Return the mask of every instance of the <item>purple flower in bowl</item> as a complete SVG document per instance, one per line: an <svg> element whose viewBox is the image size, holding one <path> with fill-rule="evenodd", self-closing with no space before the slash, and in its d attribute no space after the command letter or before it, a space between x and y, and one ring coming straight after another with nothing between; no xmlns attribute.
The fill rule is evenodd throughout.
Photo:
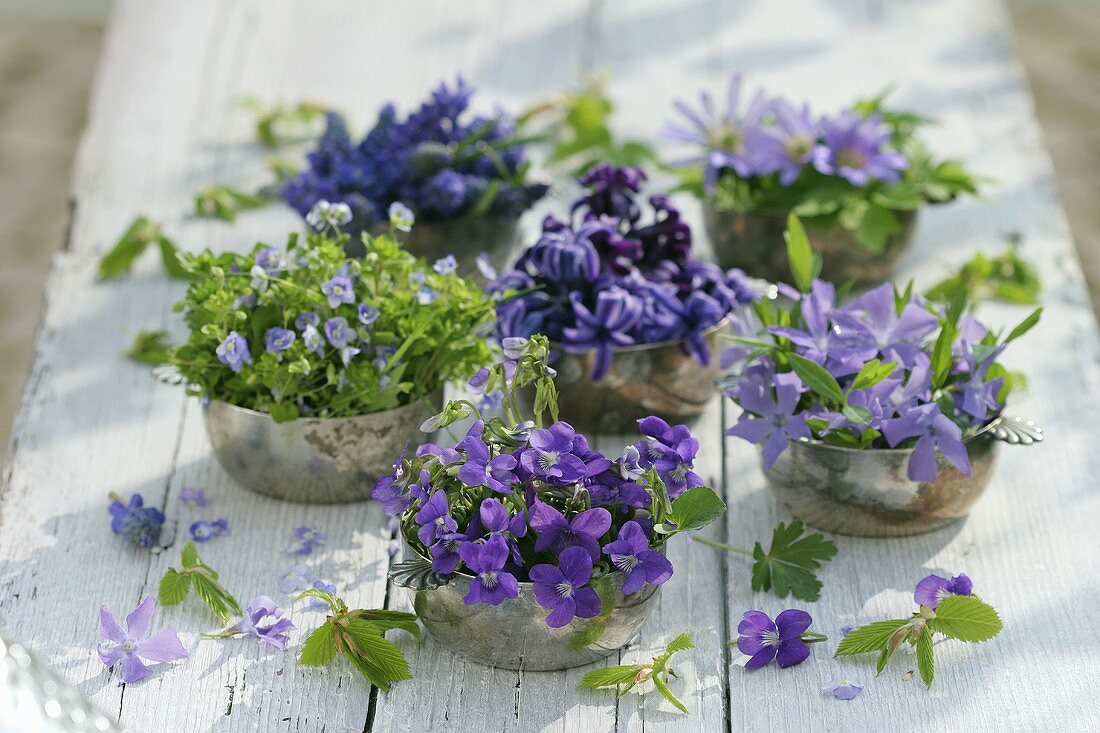
<svg viewBox="0 0 1100 733"><path fill-rule="evenodd" d="M788 440L809 439L811 435L805 415L798 412L798 403L802 393L802 383L794 373L770 374L768 370L757 367L751 367L753 374L740 382L735 389L735 399L745 410L735 425L726 431L726 435L733 435L754 444L763 444L762 453L766 467L772 466L787 445Z"/></svg>
<svg viewBox="0 0 1100 733"><path fill-rule="evenodd" d="M342 274L338 274L321 284L322 293L326 296L328 304L330 308L336 308L343 304L351 304L355 302L355 293L353 284L349 276Z"/></svg>
<svg viewBox="0 0 1100 733"><path fill-rule="evenodd" d="M629 520L620 528L618 539L603 546L603 553L609 556L612 563L625 577L622 589L623 594L628 595L635 593L647 583L658 585L667 581L673 575L673 567L670 561L662 554L650 548L649 538L638 522Z"/></svg>
<svg viewBox="0 0 1100 733"><path fill-rule="evenodd" d="M530 526L537 533L536 552L548 549L559 554L569 547L579 547L588 552L592 562L598 562L601 552L599 540L611 528L612 520L611 513L601 507L595 507L581 512L569 520L557 509L543 502L536 502L530 513Z"/></svg>
<svg viewBox="0 0 1100 733"><path fill-rule="evenodd" d="M235 373L239 373L245 364L251 364L252 360L247 339L235 331L231 331L215 350L218 361L228 366Z"/></svg>
<svg viewBox="0 0 1100 733"><path fill-rule="evenodd" d="M483 543L465 542L458 550L464 564L475 576L465 600L466 605L484 603L495 606L510 598L518 598L519 588L515 576L502 570L509 557L509 549L503 537L495 534Z"/></svg>
<svg viewBox="0 0 1100 733"><path fill-rule="evenodd" d="M841 176L857 187L865 186L872 180L891 182L900 181L901 173L910 164L907 158L889 147L893 137L893 129L884 123L879 115L864 117L853 111L845 111L833 118L826 118L821 121L822 143L814 152L814 167L823 174Z"/></svg>
<svg viewBox="0 0 1100 733"><path fill-rule="evenodd" d="M580 458L572 453L575 431L567 422L556 422L548 428L540 428L533 430L528 442L529 447L520 454L519 462L523 469L534 476L564 484L574 483L586 475L586 466Z"/></svg>
<svg viewBox="0 0 1100 733"><path fill-rule="evenodd" d="M581 547L568 547L559 554L557 566L549 564L538 564L531 568L530 575L536 600L543 608L552 609L545 622L552 628L559 628L566 625L575 618L590 618L600 614L601 601L595 590L587 586L593 569L593 558Z"/></svg>

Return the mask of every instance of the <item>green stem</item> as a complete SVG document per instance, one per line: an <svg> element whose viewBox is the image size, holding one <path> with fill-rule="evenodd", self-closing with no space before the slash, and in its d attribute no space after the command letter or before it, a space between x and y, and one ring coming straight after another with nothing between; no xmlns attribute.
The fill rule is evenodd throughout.
<svg viewBox="0 0 1100 733"><path fill-rule="evenodd" d="M694 533L690 535L692 539L707 545L728 551L746 555L751 557L754 553L750 550L730 545L705 536Z"/></svg>
<svg viewBox="0 0 1100 733"><path fill-rule="evenodd" d="M806 631L800 637L803 642L808 644L813 643L817 643L829 640L828 639L827 635L817 632Z"/></svg>

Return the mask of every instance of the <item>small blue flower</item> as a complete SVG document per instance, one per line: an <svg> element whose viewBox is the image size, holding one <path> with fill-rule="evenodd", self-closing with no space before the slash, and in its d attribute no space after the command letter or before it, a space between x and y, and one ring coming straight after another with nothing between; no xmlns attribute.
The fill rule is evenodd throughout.
<svg viewBox="0 0 1100 733"><path fill-rule="evenodd" d="M346 275L342 274L338 274L321 285L322 292L327 298L329 307L335 308L342 304L352 304L355 300L355 294L351 279Z"/></svg>
<svg viewBox="0 0 1100 733"><path fill-rule="evenodd" d="M358 317L361 323L367 326L371 325L377 320L380 315L380 311L377 309L366 303L360 303L358 307Z"/></svg>
<svg viewBox="0 0 1100 733"><path fill-rule="evenodd" d="M324 532L305 526L300 526L294 529L295 542L288 546L284 551L288 554L311 554L316 546L324 545L327 536Z"/></svg>
<svg viewBox="0 0 1100 733"><path fill-rule="evenodd" d="M329 343L336 348L342 348L348 345L355 336L355 332L350 329L346 319L342 317L330 318L325 322L324 329L325 335Z"/></svg>
<svg viewBox="0 0 1100 733"><path fill-rule="evenodd" d="M498 278L498 273L496 269L492 264L487 253L483 252L476 257L476 264L481 275L491 282Z"/></svg>
<svg viewBox="0 0 1100 733"><path fill-rule="evenodd" d="M295 327L300 330L303 330L309 326L317 326L320 322L319 316L315 312L307 311L298 316L295 321Z"/></svg>
<svg viewBox="0 0 1100 733"><path fill-rule="evenodd" d="M446 256L437 260L433 265L433 269L438 273L442 275L448 275L454 273L457 268L457 262L454 255L446 255Z"/></svg>
<svg viewBox="0 0 1100 733"><path fill-rule="evenodd" d="M323 199L316 202L310 210L306 217L307 224L313 228L319 230L330 224L335 228L348 224L352 218L351 208L346 203L332 203Z"/></svg>
<svg viewBox="0 0 1100 733"><path fill-rule="evenodd" d="M189 528L189 532L193 540L197 542L205 542L229 533L227 519L221 518L213 521L200 520L191 524Z"/></svg>
<svg viewBox="0 0 1100 733"><path fill-rule="evenodd" d="M839 681L831 681L822 687L822 692L828 694L832 694L836 699L850 701L859 695L864 688L859 684L843 679Z"/></svg>
<svg viewBox="0 0 1100 733"><path fill-rule="evenodd" d="M207 505L207 501L204 488L195 488L183 487L177 500L181 503L188 506L194 507Z"/></svg>
<svg viewBox="0 0 1100 733"><path fill-rule="evenodd" d="M319 331L315 325L307 325L302 333L303 342L305 346L319 356L324 357L324 341Z"/></svg>
<svg viewBox="0 0 1100 733"><path fill-rule="evenodd" d="M220 362L230 367L234 373L239 373L245 363L253 363L249 350L249 345L246 339L235 331L231 331L224 341L216 349L216 356Z"/></svg>
<svg viewBox="0 0 1100 733"><path fill-rule="evenodd" d="M136 493L131 496L128 504L124 505L119 497L112 495L113 502L108 508L112 518L111 528L114 533L122 535L127 541L134 545L147 548L152 546L159 537L165 518L161 511L153 507L144 507L142 495Z"/></svg>
<svg viewBox="0 0 1100 733"><path fill-rule="evenodd" d="M396 201L389 205L388 214L389 220L392 227L397 230L409 233L415 221L414 213L406 205L399 201Z"/></svg>
<svg viewBox="0 0 1100 733"><path fill-rule="evenodd" d="M422 305L429 305L437 299L438 293L433 289L426 285L422 285L419 289L417 293L418 302Z"/></svg>
<svg viewBox="0 0 1100 733"><path fill-rule="evenodd" d="M413 286L420 286L424 284L426 280L426 274L421 271L415 271L409 274L408 279L409 284Z"/></svg>
<svg viewBox="0 0 1100 733"><path fill-rule="evenodd" d="M349 345L347 345L340 349L340 354L342 362L345 366L348 366L352 358L362 352L359 348Z"/></svg>
<svg viewBox="0 0 1100 733"><path fill-rule="evenodd" d="M294 331L278 327L272 327L267 330L265 334L265 345L267 351L277 354L289 348L293 344L296 339L296 335Z"/></svg>

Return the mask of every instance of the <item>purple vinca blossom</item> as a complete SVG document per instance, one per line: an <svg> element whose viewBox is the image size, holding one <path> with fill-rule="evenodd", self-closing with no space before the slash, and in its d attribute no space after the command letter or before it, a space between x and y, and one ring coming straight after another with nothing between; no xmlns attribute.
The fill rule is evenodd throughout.
<svg viewBox="0 0 1100 733"><path fill-rule="evenodd" d="M235 331L231 331L215 350L218 361L228 366L235 373L239 373L244 364L252 364L252 359L247 340Z"/></svg>
<svg viewBox="0 0 1100 733"><path fill-rule="evenodd" d="M866 293L853 303L834 312L833 317L839 344L838 353L854 357L871 358L877 354L898 356L907 366L920 351L925 338L940 325L936 316L915 302L906 302L899 316L896 308L893 285L888 283Z"/></svg>
<svg viewBox="0 0 1100 733"><path fill-rule="evenodd" d="M595 309L591 311L585 306L579 293L572 293L570 297L577 326L564 329L567 350L580 353L595 349L596 357L591 377L597 382L604 377L611 368L614 347L634 345L635 339L628 333L639 322L643 310L642 303L625 289L613 285L597 293Z"/></svg>
<svg viewBox="0 0 1100 733"><path fill-rule="evenodd" d="M592 574L593 558L581 547L571 547L562 551L558 558L558 565L539 564L532 567L529 574L537 602L543 607L552 610L546 620L548 627L559 628L566 625L576 617L590 618L600 614L601 602L595 590L587 586Z"/></svg>
<svg viewBox="0 0 1100 733"><path fill-rule="evenodd" d="M966 574L960 574L949 579L934 574L926 577L917 584L914 594L914 599L916 603L935 609L940 601L949 596L968 596L972 594L973 586L972 582Z"/></svg>
<svg viewBox="0 0 1100 733"><path fill-rule="evenodd" d="M536 553L548 549L560 555L569 547L579 547L587 551L593 564L599 560L601 552L599 540L610 528L613 519L609 511L601 507L592 508L579 513L570 521L557 509L543 502L536 502L530 511L530 526L538 536L535 547Z"/></svg>
<svg viewBox="0 0 1100 733"><path fill-rule="evenodd" d="M746 134L746 146L752 153L754 169L757 174L778 172L781 185L788 186L798 178L805 166L813 160L818 140L817 128L811 116L808 104L799 109L785 99L776 99L771 103L776 125L762 125L751 128Z"/></svg>
<svg viewBox="0 0 1100 733"><path fill-rule="evenodd" d="M439 539L448 534L457 532L458 528L457 522L450 515L450 511L446 492L438 489L421 507L415 517L415 521L419 525L418 536L420 540L425 546L429 546Z"/></svg>
<svg viewBox="0 0 1100 733"><path fill-rule="evenodd" d="M221 518L212 521L200 520L192 523L189 528L189 532L193 540L197 542L206 542L217 537L223 536L229 532L227 519Z"/></svg>
<svg viewBox="0 0 1100 733"><path fill-rule="evenodd" d="M830 694L837 699L846 701L850 701L856 698L863 691L863 686L845 679L838 681L832 681L822 686L822 692L826 694Z"/></svg>
<svg viewBox="0 0 1100 733"><path fill-rule="evenodd" d="M647 583L657 585L665 582L674 574L671 562L662 554L650 548L648 536L637 521L628 521L620 529L618 539L605 545L602 552L609 556L613 565L624 574L626 579L622 587L622 591L626 596L635 593Z"/></svg>
<svg viewBox="0 0 1100 733"><path fill-rule="evenodd" d="M777 374L769 378L770 370L751 367L735 389L735 399L746 412L742 414L737 423L725 432L754 444L763 444L762 455L766 467L770 468L787 446L788 440L810 439L811 435L805 414L795 413L802 391L801 381L793 372Z"/></svg>
<svg viewBox="0 0 1100 733"><path fill-rule="evenodd" d="M295 541L284 550L288 554L308 555L312 553L316 547L324 545L327 537L325 532L306 526L299 526L294 529L293 535Z"/></svg>
<svg viewBox="0 0 1100 733"><path fill-rule="evenodd" d="M900 172L908 167L908 158L888 147L893 135L892 128L884 123L878 114L865 118L849 110L841 113L836 117L823 119L820 124L823 143L814 150L814 166L821 174L841 176L856 186L862 187L872 181L895 182L900 179Z"/></svg>
<svg viewBox="0 0 1100 733"><path fill-rule="evenodd" d="M475 577L464 600L467 605L484 603L495 606L510 598L516 598L519 592L518 583L514 575L502 570L509 557L509 548L503 537L495 534L483 544L468 542L459 547L459 553L463 562Z"/></svg>
<svg viewBox="0 0 1100 733"><path fill-rule="evenodd" d="M343 304L351 304L355 302L355 294L353 285L349 276L342 274L338 274L321 284L322 293L326 296L328 304L330 308L336 308Z"/></svg>
<svg viewBox="0 0 1100 733"><path fill-rule="evenodd" d="M829 356L834 339L830 323L830 319L835 307L836 290L832 283L821 280L814 280L809 293L801 297L800 312L805 323L806 331L788 327L772 327L769 332L785 337L798 347L798 354L823 366ZM855 371L860 367L856 366Z"/></svg>
<svg viewBox="0 0 1100 733"><path fill-rule="evenodd" d="M154 599L150 596L145 598L138 607L127 616L125 630L106 606L101 606L99 628L102 639L97 650L100 659L108 668L120 663L120 671L123 682L128 684L136 682L148 676L151 670L141 660L156 662L170 662L186 658L188 653L182 644L175 630L167 629L149 637L155 609Z"/></svg>
<svg viewBox="0 0 1100 733"><path fill-rule="evenodd" d="M336 317L327 320L324 325L324 331L326 338L331 345L336 348L341 349L348 346L352 339L356 338L355 332L350 328L346 319L342 317Z"/></svg>
<svg viewBox="0 0 1100 733"><path fill-rule="evenodd" d="M265 347L268 352L278 354L290 348L296 339L296 334L293 330L276 327L271 327L265 333Z"/></svg>
<svg viewBox="0 0 1100 733"><path fill-rule="evenodd" d="M932 482L937 473L935 450L938 449L949 462L965 475L969 476L971 472L967 450L962 441L962 430L956 423L941 413L938 402L913 407L899 417L883 421L882 432L891 448L910 438L917 438L908 466L908 479L915 481Z"/></svg>
<svg viewBox="0 0 1100 733"><path fill-rule="evenodd" d="M520 463L524 469L532 475L561 484L569 484L581 480L586 475L586 467L583 461L573 453L575 431L567 422L556 422L548 428L540 428L533 430L528 442L529 447L520 454Z"/></svg>
<svg viewBox="0 0 1100 733"><path fill-rule="evenodd" d="M111 528L114 533L122 535L127 541L134 545L147 548L152 546L158 539L165 519L164 514L156 507L144 507L142 495L134 493L126 506L116 498L108 508L112 519Z"/></svg>
<svg viewBox="0 0 1100 733"><path fill-rule="evenodd" d="M774 659L780 668L795 666L805 660L810 654L809 646L800 638L812 623L812 617L807 612L796 609L787 609L778 615L774 621L766 614L757 610L746 611L739 625L737 646L740 651L750 657L745 669L757 669L767 665Z"/></svg>
<svg viewBox="0 0 1100 733"><path fill-rule="evenodd" d="M255 637L258 641L281 651L285 650L289 639L289 633L296 627L270 597L263 595L257 597L247 606L242 619L225 630L224 635L246 635Z"/></svg>

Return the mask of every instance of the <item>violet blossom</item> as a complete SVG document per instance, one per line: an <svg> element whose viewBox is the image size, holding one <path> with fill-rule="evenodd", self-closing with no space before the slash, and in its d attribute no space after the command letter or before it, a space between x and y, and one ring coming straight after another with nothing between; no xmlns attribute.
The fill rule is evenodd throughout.
<svg viewBox="0 0 1100 733"><path fill-rule="evenodd" d="M612 525L612 516L605 508L595 507L581 512L568 521L560 511L546 503L536 502L531 510L530 525L538 536L534 550L539 551L548 549L560 555L567 547L579 547L588 552L592 562L598 561L601 553L599 541Z"/></svg>
<svg viewBox="0 0 1100 733"><path fill-rule="evenodd" d="M126 541L134 545L145 548L152 547L159 538L165 518L163 513L155 507L145 507L143 498L140 494L134 493L127 504L123 504L119 496L112 495L113 502L107 507L112 518L111 525L112 532L123 536Z"/></svg>
<svg viewBox="0 0 1100 733"><path fill-rule="evenodd" d="M940 601L949 596L968 596L972 594L973 584L967 575L960 574L949 579L934 574L926 577L917 584L914 594L915 603L935 609Z"/></svg>
<svg viewBox="0 0 1100 733"><path fill-rule="evenodd" d="M306 526L300 526L295 528L293 532L294 542L285 549L286 554L295 554L304 555L311 554L317 547L325 544L327 537L325 532Z"/></svg>
<svg viewBox="0 0 1100 733"><path fill-rule="evenodd" d="M475 577L464 600L467 606L482 602L496 607L506 599L518 597L519 592L518 583L514 575L502 570L509 557L509 548L503 537L495 535L487 539L483 544L470 542L462 544L459 551L462 561Z"/></svg>
<svg viewBox="0 0 1100 733"><path fill-rule="evenodd" d="M598 615L601 609L601 600L595 591L587 585L591 577L594 559L582 547L568 547L558 555L558 565L544 564L535 565L529 572L537 602L543 607L552 610L546 620L548 627L559 628L566 625L575 618L590 618Z"/></svg>
<svg viewBox="0 0 1100 733"><path fill-rule="evenodd" d="M567 484L580 480L586 473L586 467L582 460L572 453L575 431L567 422L556 422L547 429L541 428L533 430L528 442L530 447L521 453L520 462L524 470L533 475L560 483Z"/></svg>
<svg viewBox="0 0 1100 733"><path fill-rule="evenodd" d="M802 637L812 623L812 617L807 612L796 609L787 609L779 614L774 621L766 614L757 610L746 611L738 627L737 647L742 653L751 657L745 665L746 669L754 670L765 666L774 660L781 669L794 666L804 661L810 654L810 648Z"/></svg>
<svg viewBox="0 0 1100 733"><path fill-rule="evenodd" d="M603 553L609 556L613 565L626 576L622 588L623 594L630 595L641 589L646 583L658 585L667 581L673 575L673 567L670 561L662 554L650 548L649 539L639 523L635 521L628 521L620 529L617 540L607 543L603 548Z"/></svg>
<svg viewBox="0 0 1100 733"><path fill-rule="evenodd" d="M296 627L270 597L261 594L249 603L241 620L219 633L210 636L222 637L242 635L255 637L259 642L284 652L289 641L289 635Z"/></svg>
<svg viewBox="0 0 1100 733"><path fill-rule="evenodd" d="M154 599L149 595L126 618L125 630L105 604L100 611L99 632L103 639L97 649L100 660L109 668L119 664L122 681L127 684L136 682L150 675L150 670L142 660L154 662L170 662L186 658L189 654L182 644L175 629L167 629L150 636L155 607Z"/></svg>

